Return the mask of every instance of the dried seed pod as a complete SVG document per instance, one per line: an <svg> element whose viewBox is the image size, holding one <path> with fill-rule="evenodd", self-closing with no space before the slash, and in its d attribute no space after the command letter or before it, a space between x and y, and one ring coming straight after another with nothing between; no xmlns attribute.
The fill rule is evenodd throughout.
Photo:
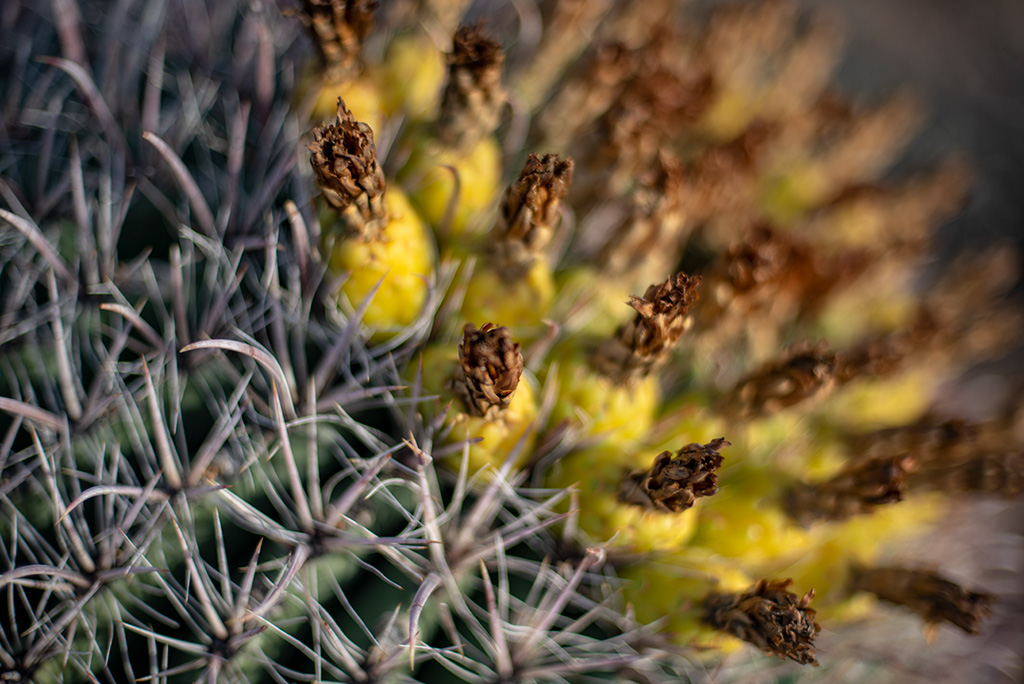
<svg viewBox="0 0 1024 684"><path fill-rule="evenodd" d="M838 521L870 512L877 506L901 501L906 488L905 479L915 465L914 459L908 455L877 458L850 465L832 479L816 485L802 484L791 489L784 498L784 504L787 514L800 525L807 526L819 521Z"/></svg>
<svg viewBox="0 0 1024 684"><path fill-rule="evenodd" d="M478 331L472 323L465 326L462 340L459 345L460 372L452 382L453 389L463 402L470 415L491 419L508 406L517 387L524 367L523 357L518 343L513 343L510 330L487 323Z"/></svg>
<svg viewBox="0 0 1024 684"><path fill-rule="evenodd" d="M880 567L876 568L855 568L852 577L853 590L872 593L882 600L909 608L919 615L931 627L945 621L970 634L979 634L982 621L991 615L995 597L989 593L969 591L958 584L933 571L895 567Z"/></svg>
<svg viewBox="0 0 1024 684"><path fill-rule="evenodd" d="M379 5L378 0L303 0L303 6L299 14L300 18L309 29L313 37L330 82L340 82L350 79L357 70L363 42L374 26L374 17Z"/></svg>
<svg viewBox="0 0 1024 684"><path fill-rule="evenodd" d="M673 455L669 450L657 455L650 469L633 471L621 482L618 501L650 509L672 512L680 512L691 508L698 498L714 495L718 491L717 472L725 461L718 450L731 444L723 438L718 438L706 444L692 443L685 446Z"/></svg>
<svg viewBox="0 0 1024 684"><path fill-rule="evenodd" d="M835 354L827 351L823 342L813 346L806 344L790 348L781 359L766 364L740 381L725 397L722 404L723 410L733 415L747 417L772 413L780 409L792 406L829 391L834 386Z"/></svg>
<svg viewBox="0 0 1024 684"><path fill-rule="evenodd" d="M507 97L507 92L502 82L503 50L500 44L486 36L481 25L460 27L454 35L452 52L448 56L448 80L443 93L440 111L435 126L435 135L446 147L461 151L471 150L478 142L497 128Z"/></svg>
<svg viewBox="0 0 1024 684"><path fill-rule="evenodd" d="M801 597L787 590L793 580L762 580L746 592L732 593L710 592L703 601L702 621L711 627L724 631L752 644L765 653L784 659L789 658L801 664L817 664L813 640L821 628L815 621L816 611L809 607L814 595L813 589Z"/></svg>
<svg viewBox="0 0 1024 684"><path fill-rule="evenodd" d="M591 364L595 370L616 382L626 382L647 376L658 364L664 361L682 335L690 326L689 312L698 300L697 287L701 281L701 276L689 276L682 272L662 283L650 286L643 297L631 296L630 306L638 313L631 322L619 328L615 337L600 345L591 357Z"/></svg>
<svg viewBox="0 0 1024 684"><path fill-rule="evenodd" d="M501 223L496 227L493 251L496 268L505 280L517 280L530 270L535 262L543 257L552 237L559 218L560 203L568 193L572 180L574 163L571 159L561 160L554 153L541 156L531 154L518 177L505 192L500 208Z"/></svg>
<svg viewBox="0 0 1024 684"><path fill-rule="evenodd" d="M385 239L383 232L388 223L388 214L384 201L386 182L383 171L378 163L373 132L367 124L356 121L339 97L336 123L320 125L313 130L314 142L307 147L311 152L311 164L322 195L329 205L340 214L343 237L357 237L367 242Z"/></svg>

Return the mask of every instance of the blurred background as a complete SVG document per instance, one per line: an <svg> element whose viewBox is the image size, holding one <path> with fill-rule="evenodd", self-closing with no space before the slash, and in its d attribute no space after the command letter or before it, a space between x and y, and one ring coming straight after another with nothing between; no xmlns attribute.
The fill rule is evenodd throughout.
<svg viewBox="0 0 1024 684"><path fill-rule="evenodd" d="M849 92L875 92L907 84L926 100L932 115L903 163L915 166L949 149L965 151L976 175L969 205L940 234L941 257L949 258L960 252L1006 241L1024 250L1024 3L1017 0L982 0L974 3L955 0L825 0L808 4L840 15L847 28L848 48L838 78ZM967 638L943 629L932 646L902 657L899 647L893 648L893 663L916 661L914 679L948 682L1010 683L1024 681L1021 662L1024 657L1024 506L988 502L968 508L938 540L924 540L917 552L999 594L1001 606L981 637ZM1024 343L1001 360L980 366L947 392L947 400L978 414L985 414L1024 390ZM882 651L890 643L892 631L865 629L862 637ZM1018 299L1024 292L1018 281Z"/></svg>

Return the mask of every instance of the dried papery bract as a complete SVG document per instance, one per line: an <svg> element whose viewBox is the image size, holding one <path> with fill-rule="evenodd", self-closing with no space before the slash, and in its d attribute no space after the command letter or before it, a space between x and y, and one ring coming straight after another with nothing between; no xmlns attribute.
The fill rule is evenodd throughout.
<svg viewBox="0 0 1024 684"><path fill-rule="evenodd" d="M784 502L787 513L799 524L807 526L819 521L829 521L844 520L853 516L868 513L878 506L902 501L906 485L907 474L914 468L915 462L911 455L876 458L850 465L832 479L816 485L802 484L795 487L787 493Z"/></svg>
<svg viewBox="0 0 1024 684"><path fill-rule="evenodd" d="M463 338L459 345L459 371L452 383L453 389L462 400L469 414L490 419L495 417L510 404L523 370L524 363L519 344L512 341L511 332L506 328L487 323L478 331L472 323L465 326Z"/></svg>
<svg viewBox="0 0 1024 684"><path fill-rule="evenodd" d="M486 36L481 25L460 27L454 35L452 52L448 54L448 81L443 93L440 111L435 126L435 135L441 143L450 148L462 151L470 150L482 139L497 128L508 95L502 81L504 54L500 44Z"/></svg>
<svg viewBox="0 0 1024 684"><path fill-rule="evenodd" d="M991 615L995 597L989 593L971 591L933 571L900 567L878 567L874 568L855 568L851 587L855 590L872 593L882 600L909 608L923 618L930 628L947 621L970 634L978 634L983 620Z"/></svg>
<svg viewBox="0 0 1024 684"><path fill-rule="evenodd" d="M814 594L813 588L801 597L787 590L793 580L773 580L761 579L753 588L741 593L723 593L711 592L703 601L702 620L711 627L724 631L752 644L765 653L784 659L789 658L801 664L817 664L813 640L821 628L815 621L816 611L809 607Z"/></svg>
<svg viewBox="0 0 1024 684"><path fill-rule="evenodd" d="M322 194L327 203L339 213L342 237L356 237L368 242L385 239L384 230L388 223L389 217L384 201L384 195L387 185L383 171L378 163L373 132L367 124L356 121L339 97L336 123L319 125L313 132L314 142L309 145L311 164Z"/></svg>
<svg viewBox="0 0 1024 684"><path fill-rule="evenodd" d="M718 490L717 472L724 462L724 457L718 452L722 448L731 444L723 438L718 438L706 444L690 443L675 453L665 451L658 455L649 470L630 472L620 485L619 501L650 509L671 512L680 512L691 508L698 498L714 495Z"/></svg>
<svg viewBox="0 0 1024 684"><path fill-rule="evenodd" d="M374 26L375 14L379 5L379 0L303 0L303 6L299 15L305 25L309 28L325 66L329 81L334 82L344 81L354 76L358 67L363 42Z"/></svg>
<svg viewBox="0 0 1024 684"><path fill-rule="evenodd" d="M828 391L834 384L835 354L827 351L824 344L812 345L801 345L790 349L781 359L769 363L740 381L724 398L722 408L729 414L746 417L768 414L798 404Z"/></svg>
<svg viewBox="0 0 1024 684"><path fill-rule="evenodd" d="M698 300L697 287L701 281L700 275L689 276L682 272L662 283L650 286L643 297L632 296L629 304L636 312L634 319L620 328L615 337L601 344L591 357L591 363L596 371L617 382L625 382L646 376L659 364L665 361L674 346L690 325L689 313Z"/></svg>
<svg viewBox="0 0 1024 684"><path fill-rule="evenodd" d="M500 221L494 232L496 239L492 246L496 270L508 281L517 280L527 273L538 260L543 258L552 238L560 216L560 204L568 193L572 180L574 164L571 159L562 160L555 154L538 155L530 154L523 170L505 192L500 207Z"/></svg>

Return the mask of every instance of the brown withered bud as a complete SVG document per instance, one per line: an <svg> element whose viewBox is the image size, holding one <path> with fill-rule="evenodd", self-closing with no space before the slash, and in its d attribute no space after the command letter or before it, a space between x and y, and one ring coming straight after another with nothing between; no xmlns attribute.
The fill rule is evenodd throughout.
<svg viewBox="0 0 1024 684"><path fill-rule="evenodd" d="M639 506L648 509L670 512L682 512L692 507L698 498L714 495L718 491L717 472L724 462L724 457L718 452L722 448L731 444L723 438L718 438L706 444L692 443L685 446L673 455L669 450L658 455L649 469L633 471L622 481L618 497L620 502Z"/></svg>
<svg viewBox="0 0 1024 684"><path fill-rule="evenodd" d="M731 215L748 213L757 199L761 160L765 155L765 151L774 145L777 134L777 127L763 122L754 122L745 132L732 142L707 148L695 159L688 177L687 205L694 221L705 221L723 213Z"/></svg>
<svg viewBox="0 0 1024 684"><path fill-rule="evenodd" d="M486 36L481 25L460 27L454 35L452 52L448 54L448 80L443 93L441 107L435 126L435 135L441 143L452 149L467 151L497 128L507 97L507 92L502 82L503 50L500 44Z"/></svg>
<svg viewBox="0 0 1024 684"><path fill-rule="evenodd" d="M353 115L339 98L336 124L321 124L313 130L314 141L308 148L311 152L310 160L320 190L328 204L339 213L342 233L346 237L357 237L366 241L384 240L384 231L389 219L384 200L386 181L383 171L378 164L373 132L367 124L355 121Z"/></svg>
<svg viewBox="0 0 1024 684"><path fill-rule="evenodd" d="M585 54L570 71L565 80L538 114L537 124L539 140L546 146L562 148L573 138L575 133L594 121L610 108L622 90L628 76L634 68L635 54L619 42L597 44Z"/></svg>
<svg viewBox="0 0 1024 684"><path fill-rule="evenodd" d="M688 221L684 211L682 190L685 172L681 161L671 153L663 151L658 154L648 170L639 177L629 196L629 213L618 230L614 231L597 256L595 263L602 273L613 278L623 278L630 283L641 278L646 274L671 271L678 262L685 245L685 239L693 224Z"/></svg>
<svg viewBox="0 0 1024 684"><path fill-rule="evenodd" d="M569 190L575 163L570 159L560 160L556 154L537 155L531 153L522 171L503 196L500 208L500 221L495 230L496 239L492 246L496 269L508 282L522 278L544 254L552 239L560 215L559 208Z"/></svg>
<svg viewBox="0 0 1024 684"><path fill-rule="evenodd" d="M799 345L788 350L781 359L769 363L741 380L724 398L723 409L735 415L745 417L767 414L805 401L828 391L834 386L835 354L827 351L825 344Z"/></svg>
<svg viewBox="0 0 1024 684"><path fill-rule="evenodd" d="M906 477L916 464L909 454L890 457L882 457L851 464L831 480L816 485L802 484L791 489L784 498L784 506L787 513L794 521L803 526L808 526L819 521L839 521L870 512L878 506L902 501L906 485Z"/></svg>
<svg viewBox="0 0 1024 684"><path fill-rule="evenodd" d="M879 458L904 454L913 454L920 470L931 463L958 459L958 454L974 450L983 427L978 424L971 424L958 420L950 420L932 416L926 416L914 424L858 434L846 435L846 441L850 450L859 459Z"/></svg>
<svg viewBox="0 0 1024 684"><path fill-rule="evenodd" d="M709 593L703 601L702 620L707 625L730 634L750 643L763 652L784 659L788 658L802 664L818 665L813 640L821 628L815 621L816 611L809 607L814 595L813 588L801 598L788 590L793 580L772 580L762 579L750 589L741 593Z"/></svg>
<svg viewBox="0 0 1024 684"><path fill-rule="evenodd" d="M733 308L741 315L760 308L770 302L777 302L784 283L791 271L794 260L794 247L791 242L765 225L759 224L754 226L746 237L730 246L719 258L709 275L705 290L711 294L704 298L699 309L698 318L702 328L711 329L722 314Z"/></svg>
<svg viewBox="0 0 1024 684"><path fill-rule="evenodd" d="M888 376L903 368L905 360L912 359L915 353L921 353L938 334L937 325L928 312L922 309L913 323L906 329L866 337L852 346L837 353L835 376L837 383L842 385L861 377L883 377Z"/></svg>
<svg viewBox="0 0 1024 684"><path fill-rule="evenodd" d="M657 365L666 359L674 346L690 325L689 312L698 300L697 287L701 281L700 275L689 276L681 272L662 283L650 286L643 297L632 296L629 304L636 312L635 319L619 328L615 337L601 344L591 356L591 363L594 369L616 382L623 383L647 376Z"/></svg>
<svg viewBox="0 0 1024 684"><path fill-rule="evenodd" d="M911 474L908 480L908 488L917 491L939 491L951 494L969 494L992 495L1010 498L1017 496L1024 490L1024 454L1018 449L980 449L964 454L949 453L946 460L934 459L923 464Z"/></svg>
<svg viewBox="0 0 1024 684"><path fill-rule="evenodd" d="M589 133L574 140L573 150L579 166L573 193L573 206L579 208L594 207L624 194L635 181L656 159L664 141L664 134L651 123L652 114L651 103L631 92L622 94L614 106L602 115Z"/></svg>
<svg viewBox="0 0 1024 684"><path fill-rule="evenodd" d="M542 34L532 53L530 60L517 72L515 90L528 110L534 110L541 103L555 81L592 41L597 28L604 20L613 0L561 0L557 2L545 2L537 4L541 14L539 23L542 29Z"/></svg>
<svg viewBox="0 0 1024 684"><path fill-rule="evenodd" d="M459 345L460 368L452 383L453 390L462 401L470 415L493 419L510 404L524 368L524 360L518 343L514 343L509 329L486 322L478 331L472 323L465 326L462 340Z"/></svg>
<svg viewBox="0 0 1024 684"><path fill-rule="evenodd" d="M335 82L345 81L356 74L363 42L374 26L374 17L379 4L378 0L303 0L303 6L298 15L311 32L330 81Z"/></svg>
<svg viewBox="0 0 1024 684"><path fill-rule="evenodd" d="M895 567L855 568L852 577L853 590L868 592L887 602L906 607L918 614L930 627L947 621L970 634L979 634L982 621L991 615L995 597L988 593L968 591L958 584L933 571Z"/></svg>

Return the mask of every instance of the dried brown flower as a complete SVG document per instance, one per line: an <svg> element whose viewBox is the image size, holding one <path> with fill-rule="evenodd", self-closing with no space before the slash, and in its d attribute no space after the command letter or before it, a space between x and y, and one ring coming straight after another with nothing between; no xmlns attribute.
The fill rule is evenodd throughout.
<svg viewBox="0 0 1024 684"><path fill-rule="evenodd" d="M497 128L508 95L502 81L502 70L504 55L501 45L484 34L482 26L461 26L454 35L452 52L448 56L448 80L442 98L441 108L435 127L436 138L447 147L458 150L469 150Z"/></svg>
<svg viewBox="0 0 1024 684"><path fill-rule="evenodd" d="M982 621L991 614L995 597L987 593L968 591L958 584L933 571L895 567L855 568L852 585L855 590L872 593L882 600L909 608L918 614L930 625L936 625L944 621L951 623L969 634L977 634L980 630Z"/></svg>
<svg viewBox="0 0 1024 684"><path fill-rule="evenodd" d="M500 208L501 223L495 228L496 240L493 246L496 268L503 277L511 281L522 277L544 253L552 238L559 218L560 203L568 193L575 165L571 159L561 160L554 153L541 156L530 154L522 171L504 194Z"/></svg>
<svg viewBox="0 0 1024 684"><path fill-rule="evenodd" d="M384 230L388 223L388 214L384 202L386 183L383 171L378 164L373 132L367 124L356 121L339 97L336 123L317 126L313 132L314 141L308 148L311 152L311 165L324 198L340 215L341 230L345 237L356 236L367 241L384 239Z"/></svg>
<svg viewBox="0 0 1024 684"><path fill-rule="evenodd" d="M357 68L364 40L374 26L374 16L379 5L378 0L303 0L303 6L299 16L310 30L325 66L328 77L331 82L340 82L352 77Z"/></svg>
<svg viewBox="0 0 1024 684"><path fill-rule="evenodd" d="M486 322L478 331L472 323L465 326L462 340L459 345L460 368L452 383L453 389L462 401L470 415L492 419L502 410L508 406L517 387L524 367L524 360L518 343L514 343L509 329Z"/></svg>
<svg viewBox="0 0 1024 684"><path fill-rule="evenodd" d="M635 54L619 42L596 44L569 73L565 81L539 113L540 118L537 122L538 138L545 147L563 148L572 139L575 133L594 121L610 108L623 89L626 79L634 68Z"/></svg>
<svg viewBox="0 0 1024 684"><path fill-rule="evenodd" d="M698 300L697 287L701 281L700 275L689 276L681 272L662 283L650 286L643 297L632 296L629 304L637 313L631 322L619 328L615 337L598 346L591 358L591 364L599 372L617 382L628 382L635 378L647 376L659 363L664 362L674 345L690 325L689 312Z"/></svg>
<svg viewBox="0 0 1024 684"><path fill-rule="evenodd" d="M772 580L762 579L748 591L740 593L709 593L703 603L702 620L711 627L724 631L752 644L763 652L783 659L788 658L802 664L817 664L813 640L821 628L815 621L816 611L809 606L814 594L813 588L801 597L787 590L793 580Z"/></svg>
<svg viewBox="0 0 1024 684"><path fill-rule="evenodd" d="M827 351L824 344L812 345L802 345L789 349L781 359L768 363L743 379L727 394L723 402L723 409L735 415L746 417L766 414L797 404L828 391L834 384L835 354Z"/></svg>
<svg viewBox="0 0 1024 684"><path fill-rule="evenodd" d="M619 493L619 502L637 505L645 508L670 512L680 512L691 508L698 498L714 495L718 490L717 471L722 465L725 458L718 453L721 448L731 444L723 438L718 438L706 444L692 443L685 446L673 455L669 450L657 455L650 469L633 471L622 481Z"/></svg>
<svg viewBox="0 0 1024 684"><path fill-rule="evenodd" d="M982 494L1015 497L1024 491L1024 455L1019 446L1015 448L983 448L964 454L949 454L947 459L931 459L910 475L907 488L925 491L940 491L952 494Z"/></svg>
<svg viewBox="0 0 1024 684"><path fill-rule="evenodd" d="M901 501L906 487L905 479L916 463L910 454L888 457L882 457L851 464L831 480L816 485L802 484L790 490L785 497L784 504L787 513L799 524L806 526L818 521L835 521L870 512L877 506Z"/></svg>
<svg viewBox="0 0 1024 684"><path fill-rule="evenodd" d="M841 385L862 377L884 377L892 374L903 368L906 362L923 353L939 333L935 322L926 310L922 309L916 319L910 326L905 329L887 333L867 336L852 346L837 353L837 360L835 374L836 381Z"/></svg>
<svg viewBox="0 0 1024 684"><path fill-rule="evenodd" d="M595 263L602 273L613 278L622 278L631 283L639 279L642 286L646 274L670 271L679 261L688 232L695 225L688 220L683 205L684 168L681 161L669 152L663 151L658 154L648 170L642 174L630 193L628 214L618 230L614 231L597 256Z"/></svg>
<svg viewBox="0 0 1024 684"><path fill-rule="evenodd" d="M932 462L948 461L951 453L974 448L981 429L981 425L965 423L959 420L949 420L933 416L926 416L914 424L875 431L867 433L847 435L846 442L857 458L865 459L912 454L920 467Z"/></svg>

